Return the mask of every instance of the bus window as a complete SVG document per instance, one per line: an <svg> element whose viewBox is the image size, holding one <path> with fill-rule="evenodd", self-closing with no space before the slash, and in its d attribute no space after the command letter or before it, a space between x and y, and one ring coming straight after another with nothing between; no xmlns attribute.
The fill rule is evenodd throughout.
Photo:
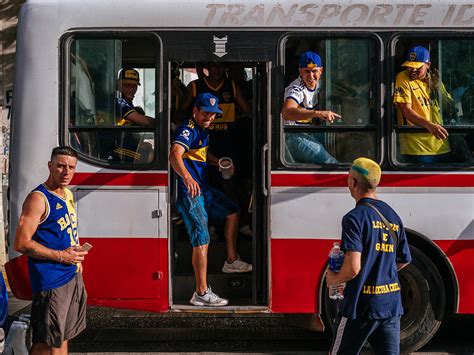
<svg viewBox="0 0 474 355"><path fill-rule="evenodd" d="M83 156L99 163L117 167L138 166L146 166L155 160L157 148L156 144L155 111L157 97L156 64L157 44L155 38L84 38L80 37L71 41L69 53L69 106L68 118L69 144Z"/></svg>
<svg viewBox="0 0 474 355"><path fill-rule="evenodd" d="M396 162L403 164L437 166L443 167L451 165L470 166L474 161L474 48L474 38L443 38L443 35L437 35L436 38L397 37L395 46L393 79L395 83L393 101L395 102L393 112L396 135ZM426 129L412 122L406 117L397 101L404 99L399 91L403 89L403 85L415 85L415 90L426 92L426 97L421 106L417 104L418 100L413 96L410 100L411 108L433 124L441 125L449 135L446 139L440 139ZM410 69L406 65L413 47L421 47L426 49L429 61L425 76L421 73L419 79L409 75ZM424 111L422 107L430 107Z"/></svg>
<svg viewBox="0 0 474 355"><path fill-rule="evenodd" d="M377 56L379 43L375 37L353 37L347 38L303 36L299 35L286 37L284 52L285 88L299 76L298 69L299 57L304 52L310 50L319 54L322 60L323 71L318 84L318 96L316 110L329 110L343 116L332 124L319 119L313 119L309 122L304 123L286 120L283 123L283 156L286 164L296 166L335 164L348 164L358 157L363 156L378 160L377 142L377 124L378 120L377 99L377 68L380 60ZM313 142L318 142L328 153L329 158L325 161L320 161L318 157L309 157L300 151L305 148L294 144L306 138ZM315 144L313 151L318 149Z"/></svg>

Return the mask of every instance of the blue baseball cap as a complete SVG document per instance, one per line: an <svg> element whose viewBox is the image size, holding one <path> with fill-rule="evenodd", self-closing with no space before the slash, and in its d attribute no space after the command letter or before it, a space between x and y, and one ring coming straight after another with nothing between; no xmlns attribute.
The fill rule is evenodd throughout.
<svg viewBox="0 0 474 355"><path fill-rule="evenodd" d="M194 105L196 108L204 110L206 112L222 113L218 106L218 102L219 102L217 97L209 93L205 93L198 95L195 101L195 105Z"/></svg>
<svg viewBox="0 0 474 355"><path fill-rule="evenodd" d="M406 61L401 65L404 67L409 67L413 68L418 69L422 67L424 63L429 63L430 61L430 55L429 51L425 48L421 46L417 46L410 49L407 54Z"/></svg>
<svg viewBox="0 0 474 355"><path fill-rule="evenodd" d="M299 68L307 68L322 67L322 61L319 55L314 52L310 51L307 51L302 54L299 61Z"/></svg>

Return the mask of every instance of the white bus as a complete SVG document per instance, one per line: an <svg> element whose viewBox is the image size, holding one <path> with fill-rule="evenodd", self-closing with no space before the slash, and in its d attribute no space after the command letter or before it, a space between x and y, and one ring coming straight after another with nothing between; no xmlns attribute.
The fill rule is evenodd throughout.
<svg viewBox="0 0 474 355"><path fill-rule="evenodd" d="M309 1L212 1L38 0L26 2L21 11L18 29L12 125L9 200L9 241L11 246L23 200L32 189L47 177L46 165L52 147L63 144L73 147L80 156L72 188L76 198L81 241L95 245L83 266L90 304L163 312L201 310L188 304L194 285L189 240L173 209L176 197L175 178L168 161L171 120L181 98L179 90L205 62L219 62L228 68L228 75L238 80L253 108L252 117L242 117L237 122L241 129L235 136L236 147L243 151L251 195L251 237L239 236L239 249L244 259L253 263L253 273L236 275L221 274L220 268L226 255L219 225L209 251L209 280L220 295L231 299L224 311L308 314L320 330L334 312L324 282L328 252L333 242L340 239L340 218L354 206L346 187L347 170L354 157L367 156L381 163L384 173L378 195L397 209L405 224L415 261L400 273L405 314L402 320L402 351L419 349L434 335L446 314L474 314L474 197L474 5L459 0L378 2L365 0ZM443 124L449 132L450 160L441 164L409 164L400 153L399 136L424 130L397 124L392 99L395 75L400 71L407 49L421 44L430 50L432 64L453 100L452 105L443 105ZM286 125L280 114L285 88L297 75L297 57L307 49L320 53L324 64L320 101L321 107L341 113L342 119L331 125ZM141 91L136 101L156 123L155 127L117 126L115 105L117 72L125 66L136 68L141 74ZM318 165L298 162L286 149L285 136L289 134L314 134L339 163ZM26 260L10 248L7 269L10 283L16 298L30 297ZM125 133L140 137L140 159L124 162L112 158L110 138Z"/></svg>

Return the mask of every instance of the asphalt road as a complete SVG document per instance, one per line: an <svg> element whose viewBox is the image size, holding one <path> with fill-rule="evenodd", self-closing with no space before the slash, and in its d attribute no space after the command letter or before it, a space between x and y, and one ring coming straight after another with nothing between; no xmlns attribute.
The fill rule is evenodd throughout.
<svg viewBox="0 0 474 355"><path fill-rule="evenodd" d="M191 314L187 313L159 314L115 310L97 307L89 307L87 330L71 343L71 352L83 353L88 352L237 352L272 353L327 353L330 345L330 333L315 333L296 327L288 326L284 315L263 314L253 315L216 314L198 313ZM439 353L474 354L474 316L457 316L446 321L437 334L420 352Z"/></svg>
<svg viewBox="0 0 474 355"><path fill-rule="evenodd" d="M330 336L328 332L312 332L296 327L288 325L285 316L280 314L239 314L179 313L167 313L163 314L118 310L107 308L89 306L87 315L88 325L86 330L70 343L70 352L75 354L94 353L144 353L173 352L186 353L207 352L305 354L327 354L330 344ZM456 316L445 321L434 338L416 353L445 354L474 354L474 316ZM29 306L16 312L16 315L29 312Z"/></svg>

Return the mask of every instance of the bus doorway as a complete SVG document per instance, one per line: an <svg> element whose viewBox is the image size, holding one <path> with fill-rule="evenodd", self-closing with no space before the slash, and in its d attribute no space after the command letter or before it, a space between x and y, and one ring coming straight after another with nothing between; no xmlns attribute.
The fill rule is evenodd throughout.
<svg viewBox="0 0 474 355"><path fill-rule="evenodd" d="M189 120L192 116L192 109L196 95L203 92L215 93L220 99L218 104L226 116L216 119L210 129L210 138L209 151L218 158L229 155L235 166L235 175L227 179L217 167L208 165L208 180L211 187L220 191L239 208L239 221L237 231L236 250L240 259L252 265L252 270L247 272L228 272L224 266L226 259L229 254L229 240L226 236L225 223L210 219L208 225L210 240L208 252L207 282L216 294L229 300L228 308L266 308L268 303L267 214L268 205L267 201L268 129L268 86L267 63L243 62L195 63L170 63L169 87L171 92L169 103L172 129ZM176 208L177 183L171 185L171 220L170 259L171 289L170 300L173 308L178 309L192 307L189 302L195 290L195 278L192 262L192 246L182 217ZM225 148L212 143L220 138L222 131L216 134L216 130L227 130L224 134L226 141ZM171 179L176 182L177 176Z"/></svg>

